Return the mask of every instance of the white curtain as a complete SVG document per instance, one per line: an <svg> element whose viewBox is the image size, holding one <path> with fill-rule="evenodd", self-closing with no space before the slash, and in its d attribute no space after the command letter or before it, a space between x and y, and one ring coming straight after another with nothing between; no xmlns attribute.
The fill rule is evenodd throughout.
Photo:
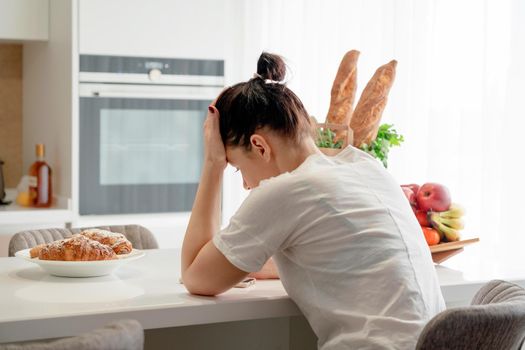
<svg viewBox="0 0 525 350"><path fill-rule="evenodd" d="M241 2L244 8L241 58L239 70L246 81L254 72L258 55L264 50L281 54L287 59L292 71L289 85L303 101L311 114L324 121L329 103L329 91L341 58L350 48L361 51L358 67L358 96L377 67L393 59L398 60L397 75L382 121L393 124L405 138L405 144L391 151L389 170L400 183L440 182L450 189L454 201L467 208L465 236L478 236L489 245L504 241L523 239L525 232L520 217L525 214L525 191L524 150L525 114L523 110L525 71L525 1L520 0L395 0L330 0L271 0Z"/></svg>

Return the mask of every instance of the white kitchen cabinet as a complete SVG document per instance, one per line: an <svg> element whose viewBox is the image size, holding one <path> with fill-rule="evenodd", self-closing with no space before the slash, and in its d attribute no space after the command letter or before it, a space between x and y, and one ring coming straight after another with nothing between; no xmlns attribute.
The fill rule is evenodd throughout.
<svg viewBox="0 0 525 350"><path fill-rule="evenodd" d="M0 40L26 41L44 41L48 40L48 26L49 0L0 0Z"/></svg>
<svg viewBox="0 0 525 350"><path fill-rule="evenodd" d="M217 1L213 0L151 0L146 2L123 0L79 0L79 54L90 54L155 57L206 58L223 59L233 39L235 23L239 24L239 17L234 13L241 8L238 0Z"/></svg>

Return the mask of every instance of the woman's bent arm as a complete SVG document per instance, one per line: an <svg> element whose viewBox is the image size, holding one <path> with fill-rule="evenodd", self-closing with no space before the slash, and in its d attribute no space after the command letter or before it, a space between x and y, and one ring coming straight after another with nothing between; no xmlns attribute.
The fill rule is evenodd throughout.
<svg viewBox="0 0 525 350"><path fill-rule="evenodd" d="M220 198L223 173L227 163L224 146L221 139L219 128L219 112L214 106L210 106L208 115L204 125L205 155L201 178L183 244L181 262L181 276L186 287L192 294L215 295L232 287L246 276L247 272L240 270L228 261L224 255L215 247L212 241L213 235L220 229Z"/></svg>
<svg viewBox="0 0 525 350"><path fill-rule="evenodd" d="M183 243L182 252L182 271L184 272L192 263L203 246L211 240L220 227L220 201L221 187L223 175L223 169L212 164L205 163L189 222Z"/></svg>

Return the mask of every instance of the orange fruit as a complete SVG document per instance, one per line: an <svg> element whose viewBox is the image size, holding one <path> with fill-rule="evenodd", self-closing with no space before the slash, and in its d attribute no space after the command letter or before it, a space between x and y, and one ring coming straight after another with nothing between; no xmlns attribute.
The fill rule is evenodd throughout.
<svg viewBox="0 0 525 350"><path fill-rule="evenodd" d="M435 245L439 243L440 241L440 236L438 232L434 229L429 227L422 227L423 232L426 241L429 246Z"/></svg>

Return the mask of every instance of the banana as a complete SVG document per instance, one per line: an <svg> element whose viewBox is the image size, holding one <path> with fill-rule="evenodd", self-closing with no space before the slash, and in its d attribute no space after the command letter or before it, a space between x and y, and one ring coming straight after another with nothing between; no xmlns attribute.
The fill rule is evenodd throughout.
<svg viewBox="0 0 525 350"><path fill-rule="evenodd" d="M465 216L465 210L462 206L458 205L460 204L452 203L450 207L447 211L439 212L437 213L440 217L445 218L452 218L450 219L461 218L464 214Z"/></svg>
<svg viewBox="0 0 525 350"><path fill-rule="evenodd" d="M441 217L439 212L434 212L430 214L429 219L431 224L440 234L445 236L448 241L456 241L460 239L458 230L462 229L464 226L463 221L459 218L453 218L455 219Z"/></svg>
<svg viewBox="0 0 525 350"><path fill-rule="evenodd" d="M440 217L439 221L446 226L458 230L460 230L464 228L464 221L460 218L452 218Z"/></svg>
<svg viewBox="0 0 525 350"><path fill-rule="evenodd" d="M460 236L458 230L449 227L438 221L438 222L433 221L432 224L436 230L443 233L447 240L451 242L460 240Z"/></svg>

